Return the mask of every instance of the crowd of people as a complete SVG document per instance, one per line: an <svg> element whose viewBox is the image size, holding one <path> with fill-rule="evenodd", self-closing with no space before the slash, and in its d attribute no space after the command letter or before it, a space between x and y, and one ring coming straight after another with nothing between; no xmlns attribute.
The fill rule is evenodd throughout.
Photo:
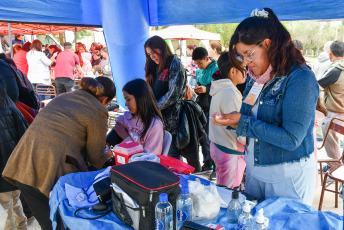
<svg viewBox="0 0 344 230"><path fill-rule="evenodd" d="M84 44L77 42L74 53L71 43L65 42L63 51L51 44L42 52L42 44L38 39L30 43L20 44L20 36L15 46L20 45L11 61L6 55L0 56L0 87L0 120L0 135L9 141L0 145L1 153L0 202L8 214L8 226L15 225L18 229L25 228L25 219L19 197L21 192L23 204L27 205L43 229L53 229L49 214L49 194L60 177L73 172L82 172L102 167L112 155L107 146L130 140L141 143L145 152L161 155L165 130L173 136L168 155L178 159L185 158L188 163L195 168L195 172L211 171L210 179L217 179L218 184L231 188L241 186L245 171L245 192L259 199L281 196L295 199L309 205L313 202L317 176L315 127L321 124L323 132L327 131L330 120L335 117L344 118L344 94L342 90L344 82L344 43L340 41L326 43L317 63L312 67L302 55L302 42L294 40L270 8L255 11L238 25L230 41L229 50L224 52L221 42L211 42L208 49L191 44L186 47L193 60L186 68L161 37L153 36L146 41L143 48L146 57L145 70L145 80L137 79L127 82L122 91L128 111L118 118L115 126L107 135L107 106L115 96L116 90L113 81L107 48L93 42L88 52ZM50 70L54 64L54 78L58 96L37 113L39 99L34 89L35 83L51 84ZM341 158L340 139L335 133L331 133L325 146L328 155L335 159ZM199 145L204 159L202 167L199 158ZM80 79L79 88L74 90L75 79ZM12 209L17 221L12 222ZM319 97L319 91L323 90L324 98ZM13 202L13 207L9 206L9 202Z"/></svg>
<svg viewBox="0 0 344 230"><path fill-rule="evenodd" d="M52 45L46 44L43 51L43 45L41 41L35 40L32 42L24 42L21 35L16 35L12 42L13 44L13 59L18 69L24 73L34 85L34 87L38 84L50 85L58 79L56 84L57 90L57 94L70 91L75 84L75 80L79 80L83 77L88 77L105 76L112 80L112 74L106 46L93 42L89 50L89 52L84 44L80 42L76 43L74 52L71 43L67 42L63 45L64 48L63 52L57 45ZM3 51L6 53L8 58L10 58L9 44L2 35L1 42ZM64 52L67 50L72 52Z"/></svg>

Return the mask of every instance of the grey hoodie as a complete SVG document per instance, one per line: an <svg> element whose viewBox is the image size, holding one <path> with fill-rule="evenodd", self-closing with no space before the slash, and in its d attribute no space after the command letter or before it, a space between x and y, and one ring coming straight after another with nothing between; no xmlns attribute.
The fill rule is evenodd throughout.
<svg viewBox="0 0 344 230"><path fill-rule="evenodd" d="M234 85L230 79L219 79L221 80L212 81L210 91L209 93L212 97L212 102L211 100L209 115L212 116L215 112L219 112L221 114L225 114L233 112L239 112L241 107L242 101L242 96L240 92ZM209 138L212 142L227 148L240 152L244 152L245 137L237 137L235 130L228 130L227 127L215 125L211 120L209 123Z"/></svg>
<svg viewBox="0 0 344 230"><path fill-rule="evenodd" d="M320 53L316 62L315 62L313 70L317 80L318 80L323 77L323 76L328 69L330 68L331 62L329 58L329 54L327 52L323 52L321 53Z"/></svg>

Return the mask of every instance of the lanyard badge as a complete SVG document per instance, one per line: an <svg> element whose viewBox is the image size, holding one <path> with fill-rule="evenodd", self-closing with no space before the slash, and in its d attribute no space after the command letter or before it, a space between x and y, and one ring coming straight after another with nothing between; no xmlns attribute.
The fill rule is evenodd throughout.
<svg viewBox="0 0 344 230"><path fill-rule="evenodd" d="M262 84L255 82L251 89L246 97L243 102L245 103L253 106L256 102L257 98L258 99L261 92L264 86L264 84Z"/></svg>

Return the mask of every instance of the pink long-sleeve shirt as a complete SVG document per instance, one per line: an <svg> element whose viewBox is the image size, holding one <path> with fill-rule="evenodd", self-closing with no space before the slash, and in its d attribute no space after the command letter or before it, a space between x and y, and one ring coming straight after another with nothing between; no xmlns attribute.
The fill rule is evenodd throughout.
<svg viewBox="0 0 344 230"><path fill-rule="evenodd" d="M140 141L140 135L144 128L144 125L141 119L139 119L137 115L133 115L129 112L125 112L124 115L119 116L116 121L124 125L128 129L129 135L131 140L141 144L143 147L143 152L148 153L153 153L159 156L162 152L163 138L164 134L163 125L161 121L157 118L153 118L152 122L144 137Z"/></svg>

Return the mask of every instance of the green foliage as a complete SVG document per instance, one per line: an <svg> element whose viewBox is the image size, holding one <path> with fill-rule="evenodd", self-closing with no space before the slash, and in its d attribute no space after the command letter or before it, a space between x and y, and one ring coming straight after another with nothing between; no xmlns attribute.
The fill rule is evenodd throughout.
<svg viewBox="0 0 344 230"><path fill-rule="evenodd" d="M337 40L341 40L344 39L344 25L343 21L340 23L333 23L326 21L321 22L319 21L293 21L289 22L285 22L286 28L291 33L292 39L296 39L301 41L304 46L304 50L313 50L317 56L317 53L322 51L324 44L328 41L332 41L336 39L336 30L337 32Z"/></svg>
<svg viewBox="0 0 344 230"><path fill-rule="evenodd" d="M92 31L88 30L80 30L82 31L77 31L77 40L80 40L84 37L88 36L92 36Z"/></svg>
<svg viewBox="0 0 344 230"><path fill-rule="evenodd" d="M220 41L223 46L227 48L229 45L230 39L234 32L238 24L239 23L231 23L227 24L215 24L201 25L197 25L195 26L196 28L211 32L217 33L221 34L221 41Z"/></svg>

